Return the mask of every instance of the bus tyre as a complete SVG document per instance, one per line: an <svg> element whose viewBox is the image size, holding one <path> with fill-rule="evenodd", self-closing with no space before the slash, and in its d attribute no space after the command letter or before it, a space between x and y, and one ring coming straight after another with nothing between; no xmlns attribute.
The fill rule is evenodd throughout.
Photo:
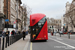
<svg viewBox="0 0 75 50"><path fill-rule="evenodd" d="M47 40L44 41L47 42Z"/></svg>
<svg viewBox="0 0 75 50"><path fill-rule="evenodd" d="M33 42L31 39L30 42Z"/></svg>

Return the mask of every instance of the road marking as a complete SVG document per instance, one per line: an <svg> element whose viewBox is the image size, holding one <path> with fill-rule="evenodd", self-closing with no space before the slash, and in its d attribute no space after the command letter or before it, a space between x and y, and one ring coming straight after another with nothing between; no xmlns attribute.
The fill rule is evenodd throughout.
<svg viewBox="0 0 75 50"><path fill-rule="evenodd" d="M55 38L58 40L64 40L60 38L59 38Z"/></svg>
<svg viewBox="0 0 75 50"><path fill-rule="evenodd" d="M30 50L32 50L32 43L31 41Z"/></svg>
<svg viewBox="0 0 75 50"><path fill-rule="evenodd" d="M50 38L48 39L50 39L62 44L72 48L75 49L75 47L70 45L57 40Z"/></svg>
<svg viewBox="0 0 75 50"><path fill-rule="evenodd" d="M25 46L24 49L25 50L27 50L29 42L30 41L28 41Z"/></svg>

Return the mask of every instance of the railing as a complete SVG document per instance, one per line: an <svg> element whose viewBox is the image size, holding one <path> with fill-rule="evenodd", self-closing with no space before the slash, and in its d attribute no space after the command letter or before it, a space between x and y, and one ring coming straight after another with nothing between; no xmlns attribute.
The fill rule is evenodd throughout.
<svg viewBox="0 0 75 50"><path fill-rule="evenodd" d="M1 37L0 40L0 50L3 50L17 41L22 38L22 34L18 35L11 36Z"/></svg>

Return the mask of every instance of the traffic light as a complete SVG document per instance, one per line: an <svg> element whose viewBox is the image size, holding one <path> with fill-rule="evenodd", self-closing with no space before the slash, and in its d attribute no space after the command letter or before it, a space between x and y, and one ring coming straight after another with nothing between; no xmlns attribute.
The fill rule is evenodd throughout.
<svg viewBox="0 0 75 50"><path fill-rule="evenodd" d="M51 29L51 26L50 27Z"/></svg>

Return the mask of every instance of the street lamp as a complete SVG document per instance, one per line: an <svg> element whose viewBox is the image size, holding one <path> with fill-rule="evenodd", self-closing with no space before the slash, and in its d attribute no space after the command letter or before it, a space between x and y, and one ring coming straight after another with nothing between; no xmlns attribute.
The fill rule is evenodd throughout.
<svg viewBox="0 0 75 50"><path fill-rule="evenodd" d="M7 8L7 14L6 15L8 20L8 0L6 0ZM8 21L7 23L7 31L8 29Z"/></svg>
<svg viewBox="0 0 75 50"><path fill-rule="evenodd" d="M16 24L16 28L18 31L18 4L19 0L16 0L17 5L16 9L17 7L17 16L16 20L17 20Z"/></svg>

